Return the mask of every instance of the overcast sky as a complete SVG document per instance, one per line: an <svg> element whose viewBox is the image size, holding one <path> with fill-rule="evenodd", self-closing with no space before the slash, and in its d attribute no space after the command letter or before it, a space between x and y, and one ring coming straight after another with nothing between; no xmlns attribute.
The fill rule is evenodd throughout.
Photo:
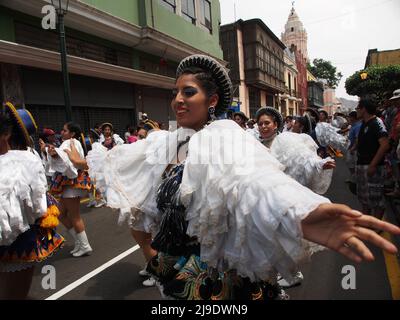
<svg viewBox="0 0 400 320"><path fill-rule="evenodd" d="M400 48L400 0L300 0L295 2L295 9L304 25L308 34L308 53L311 61L315 58L321 58L331 61L343 75L342 79L336 91L336 96L356 100L357 97L347 95L344 86L346 78L356 71L364 68L368 49L388 50ZM234 4L236 4L236 19L245 19L260 18L280 39L292 6L292 1L286 0L220 0L221 8L222 24L235 22L235 15Z"/></svg>

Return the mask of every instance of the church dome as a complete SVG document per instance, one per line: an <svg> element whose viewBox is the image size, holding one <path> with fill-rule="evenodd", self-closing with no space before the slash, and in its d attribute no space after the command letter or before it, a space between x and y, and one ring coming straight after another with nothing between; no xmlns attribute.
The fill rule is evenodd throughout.
<svg viewBox="0 0 400 320"><path fill-rule="evenodd" d="M299 17L294 8L292 8L291 11L290 16L289 14L288 20L285 26L285 33L296 32L306 32L306 31L302 22L301 22Z"/></svg>

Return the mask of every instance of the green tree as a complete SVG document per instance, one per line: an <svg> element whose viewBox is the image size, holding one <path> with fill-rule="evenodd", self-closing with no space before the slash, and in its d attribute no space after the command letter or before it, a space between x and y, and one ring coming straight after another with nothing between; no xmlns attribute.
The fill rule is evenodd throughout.
<svg viewBox="0 0 400 320"><path fill-rule="evenodd" d="M343 76L340 72L337 72L337 67L333 66L331 62L323 59L314 59L313 61L313 65L312 65L308 63L308 70L317 78L326 80L328 85L332 88L336 88L338 85L340 81Z"/></svg>
<svg viewBox="0 0 400 320"><path fill-rule="evenodd" d="M393 91L400 88L400 64L396 65L389 65L385 66L377 65L373 65L363 70L357 71L346 80L345 85L346 90L349 95L363 96L369 94L374 94L381 104L386 99L392 96Z"/></svg>

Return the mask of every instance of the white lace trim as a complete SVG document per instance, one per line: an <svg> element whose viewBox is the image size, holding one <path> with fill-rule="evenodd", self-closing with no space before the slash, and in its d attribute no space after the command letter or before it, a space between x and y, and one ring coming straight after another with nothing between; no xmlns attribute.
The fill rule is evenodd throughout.
<svg viewBox="0 0 400 320"><path fill-rule="evenodd" d="M32 153L28 151L10 151L0 157L0 245L9 245L22 233L29 229L29 225L46 212L47 206L46 199L47 183L44 169L40 160Z"/></svg>
<svg viewBox="0 0 400 320"><path fill-rule="evenodd" d="M323 122L319 122L316 126L315 130L317 139L320 145L324 147L330 146L343 152L343 154L347 150L350 143L349 139L341 134L337 133L338 129L334 127L328 123Z"/></svg>
<svg viewBox="0 0 400 320"><path fill-rule="evenodd" d="M309 188L319 194L325 194L331 183L333 173L333 169L323 170L323 166L326 162L334 160L330 158L323 159L317 155L318 146L310 136L306 134L299 134L288 132L284 132L276 137L271 147L271 154L285 166L284 172L303 185Z"/></svg>

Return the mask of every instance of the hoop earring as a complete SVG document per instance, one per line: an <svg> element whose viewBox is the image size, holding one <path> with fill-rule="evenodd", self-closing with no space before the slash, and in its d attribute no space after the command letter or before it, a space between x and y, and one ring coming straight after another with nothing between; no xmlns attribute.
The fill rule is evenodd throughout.
<svg viewBox="0 0 400 320"><path fill-rule="evenodd" d="M214 106L210 106L208 110L209 116L212 121L217 119L215 115L215 108Z"/></svg>

